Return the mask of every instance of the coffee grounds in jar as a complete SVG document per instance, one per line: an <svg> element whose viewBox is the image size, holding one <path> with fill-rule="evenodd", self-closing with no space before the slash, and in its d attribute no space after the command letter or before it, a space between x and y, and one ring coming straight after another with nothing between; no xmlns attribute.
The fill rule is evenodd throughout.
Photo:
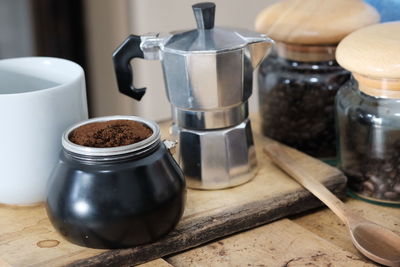
<svg viewBox="0 0 400 267"><path fill-rule="evenodd" d="M151 136L153 132L151 129L142 123L130 120L109 120L111 121L95 122L80 126L72 131L69 136L69 140L74 143L82 146L103 148L123 146L133 144L141 141Z"/></svg>

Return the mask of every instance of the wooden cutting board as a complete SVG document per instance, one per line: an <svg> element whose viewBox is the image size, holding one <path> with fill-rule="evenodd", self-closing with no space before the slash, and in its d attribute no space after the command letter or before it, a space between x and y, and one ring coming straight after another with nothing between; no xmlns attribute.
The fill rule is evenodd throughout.
<svg viewBox="0 0 400 267"><path fill-rule="evenodd" d="M104 250L90 249L74 245L64 240L53 228L48 219L43 205L20 208L5 206L0 206L0 266L58 266L70 264L74 266L90 266L97 265L130 266L191 248L207 242L213 240L267 223L292 214L296 214L322 205L323 204L275 166L262 151L263 146L272 141L258 134L258 127L253 123L256 151L260 169L255 178L250 182L244 185L229 189L212 191L188 190L186 207L184 215L177 228L164 238L155 243L123 250ZM346 179L340 171L321 162L294 150L290 149L290 153L303 163L321 181L339 197L344 197ZM163 132L166 133L167 127L163 126Z"/></svg>

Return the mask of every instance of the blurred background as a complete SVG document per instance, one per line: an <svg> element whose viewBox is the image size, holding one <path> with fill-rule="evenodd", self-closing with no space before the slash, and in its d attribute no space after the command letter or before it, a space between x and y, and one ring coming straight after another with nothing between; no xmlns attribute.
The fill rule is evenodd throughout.
<svg viewBox="0 0 400 267"><path fill-rule="evenodd" d="M135 80L136 87L148 87L147 93L140 103L123 95L118 92L112 62L112 54L116 47L130 34L144 34L150 32L168 32L174 30L196 28L195 22L191 8L192 4L201 1L187 0L113 0L64 0L60 1L48 0L0 0L0 59L7 58L29 56L48 56L64 58L78 63L85 69L90 116L120 115L137 115L159 121L170 118L170 108L165 94L161 64L157 61L134 60L133 67L136 73ZM254 0L250 1L238 0L213 0L216 4L216 25L254 29L254 20L257 14L264 8L277 0ZM370 4L374 5L381 13L383 21L398 19L400 12L400 0L367 0ZM258 108L257 90L253 90L253 95L250 102L250 112L256 112Z"/></svg>

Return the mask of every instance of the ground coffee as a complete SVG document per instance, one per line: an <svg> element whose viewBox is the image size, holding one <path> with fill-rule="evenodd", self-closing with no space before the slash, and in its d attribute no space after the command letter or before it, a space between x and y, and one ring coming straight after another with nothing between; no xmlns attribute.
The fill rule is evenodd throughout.
<svg viewBox="0 0 400 267"><path fill-rule="evenodd" d="M108 147L115 147L127 145L139 142L151 136L152 130L142 123L130 120L110 120L112 121L97 122L84 125L79 127L71 132L69 136L69 140L74 143L82 146L103 148Z"/></svg>

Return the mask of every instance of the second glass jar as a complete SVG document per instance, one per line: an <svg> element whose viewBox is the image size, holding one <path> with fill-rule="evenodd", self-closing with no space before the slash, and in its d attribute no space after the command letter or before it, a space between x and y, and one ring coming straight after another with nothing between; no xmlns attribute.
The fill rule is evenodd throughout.
<svg viewBox="0 0 400 267"><path fill-rule="evenodd" d="M293 147L310 155L334 164L336 160L336 141L335 137L334 106L335 96L339 88L349 80L351 74L339 66L335 59L335 52L336 46L325 46L293 45L277 42L275 52L263 62L259 69L258 83L259 91L259 99L262 130L263 134L276 140Z"/></svg>
<svg viewBox="0 0 400 267"><path fill-rule="evenodd" d="M361 92L359 83L354 78L340 89L337 95L337 111L338 131L340 147L340 168L347 175L350 192L364 199L379 203L400 206L400 95L398 91L392 91L392 94L396 94L396 97L382 97L365 93L366 89ZM367 92L374 92L371 89ZM375 91L382 91L380 88ZM382 82L382 84L387 84L387 82Z"/></svg>

